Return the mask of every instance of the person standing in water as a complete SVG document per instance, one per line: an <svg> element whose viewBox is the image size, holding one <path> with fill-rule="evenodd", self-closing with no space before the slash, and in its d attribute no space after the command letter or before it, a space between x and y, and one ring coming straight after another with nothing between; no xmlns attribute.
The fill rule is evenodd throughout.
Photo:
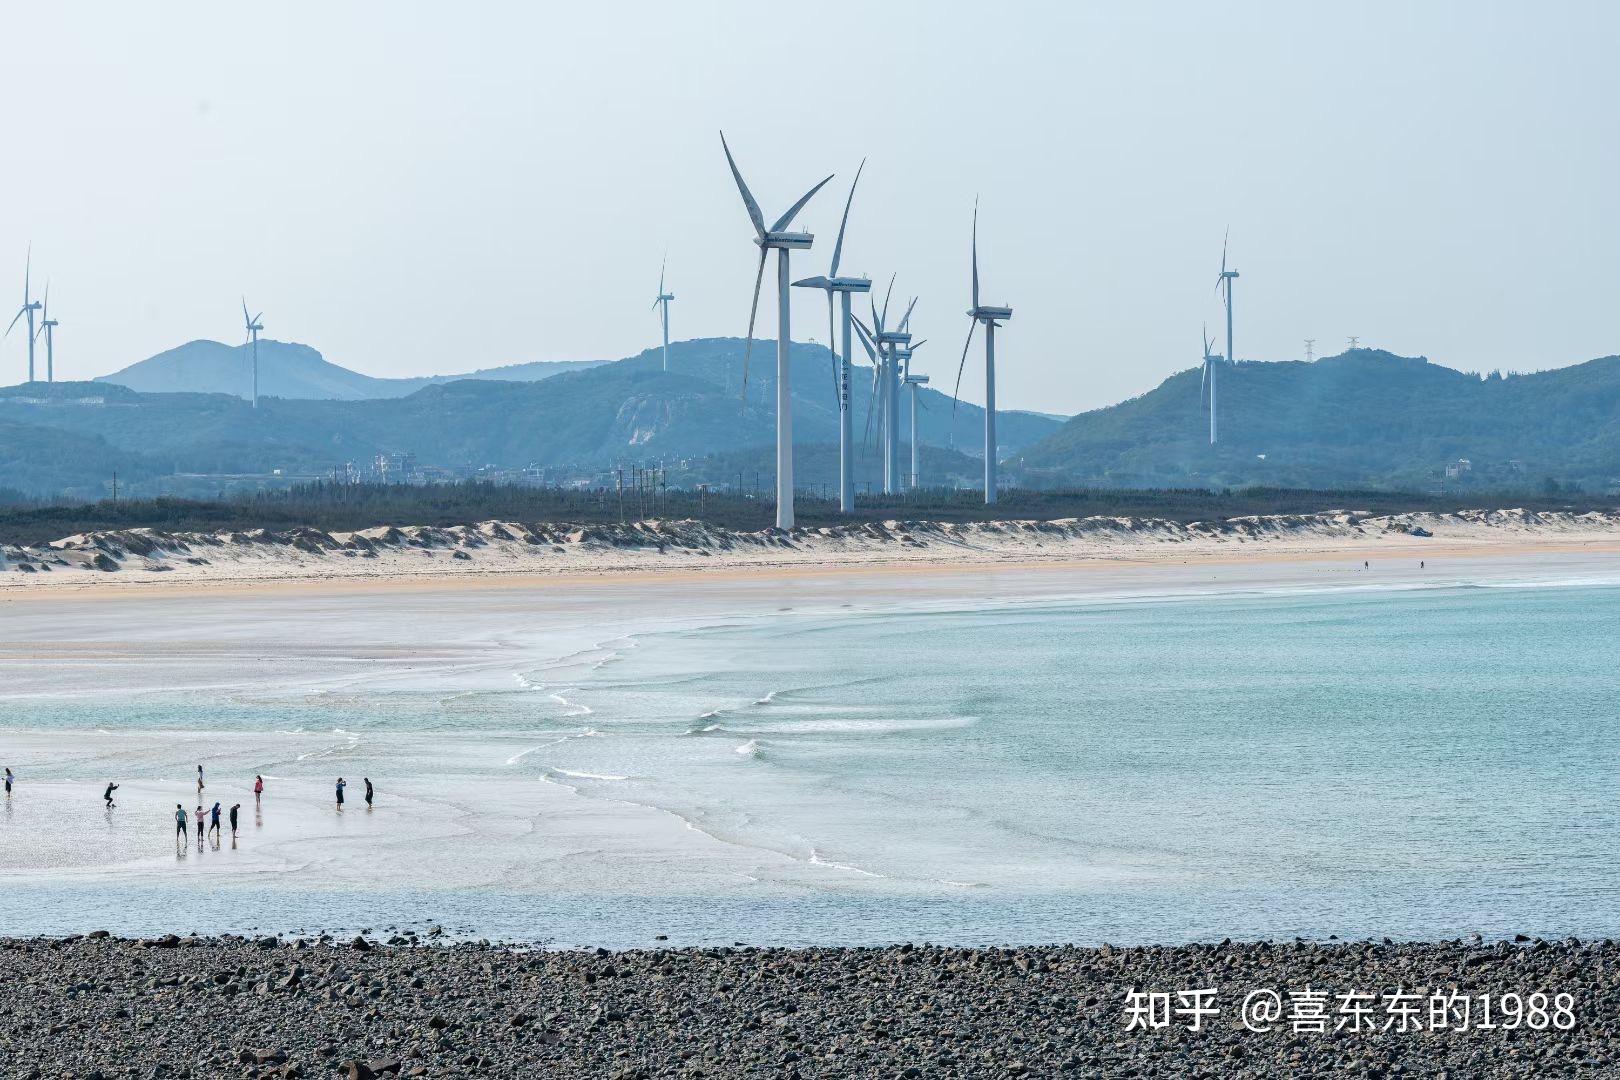
<svg viewBox="0 0 1620 1080"><path fill-rule="evenodd" d="M374 793L373 786L369 778L363 778L364 786L364 799L369 811L372 807Z"/></svg>
<svg viewBox="0 0 1620 1080"><path fill-rule="evenodd" d="M11 797L14 778L11 768L7 767L4 772L4 780L5 794L8 799Z"/></svg>
<svg viewBox="0 0 1620 1080"><path fill-rule="evenodd" d="M338 810L341 811L344 803L344 798L345 780L340 776L336 782L336 805Z"/></svg>
<svg viewBox="0 0 1620 1080"><path fill-rule="evenodd" d="M229 820L232 833L233 841L237 838L238 832L238 816L240 804L234 804L229 810Z"/></svg>
<svg viewBox="0 0 1620 1080"><path fill-rule="evenodd" d="M187 815L181 804L176 804L175 816L177 835L177 846L183 845L187 839Z"/></svg>
<svg viewBox="0 0 1620 1080"><path fill-rule="evenodd" d="M200 798L205 786L203 766L200 763L197 767L197 791Z"/></svg>
<svg viewBox="0 0 1620 1080"><path fill-rule="evenodd" d="M198 844L198 850L202 851L205 840L205 809L200 803L195 810L196 832Z"/></svg>
<svg viewBox="0 0 1620 1080"><path fill-rule="evenodd" d="M116 805L113 799L113 794L120 786L110 781L104 792L104 801L108 809L115 808Z"/></svg>
<svg viewBox="0 0 1620 1080"><path fill-rule="evenodd" d="M260 804L264 787L264 783L262 775L256 775L253 791L254 791L256 805Z"/></svg>
<svg viewBox="0 0 1620 1080"><path fill-rule="evenodd" d="M217 800L213 805L210 812L210 819L209 832L218 835L221 825L220 819L221 811L221 804Z"/></svg>

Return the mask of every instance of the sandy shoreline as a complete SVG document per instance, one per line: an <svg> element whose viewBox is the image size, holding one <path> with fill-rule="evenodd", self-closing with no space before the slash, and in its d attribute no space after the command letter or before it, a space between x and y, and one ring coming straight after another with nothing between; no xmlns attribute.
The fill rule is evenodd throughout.
<svg viewBox="0 0 1620 1080"><path fill-rule="evenodd" d="M1620 553L1620 512L1582 515L1504 511L1376 516L1342 511L1318 515L1240 519L1207 525L1115 518L957 525L897 521L793 533L726 533L691 522L643 522L626 526L548 527L496 522L447 529L385 528L353 533L168 534L145 530L76 535L42 548L9 548L0 578L0 602L48 597L183 594L194 592L356 592L377 589L422 591L608 585L639 581L707 583L740 578L781 580L874 575L934 576L956 572L1066 571L1079 575L1170 567L1501 558Z"/></svg>

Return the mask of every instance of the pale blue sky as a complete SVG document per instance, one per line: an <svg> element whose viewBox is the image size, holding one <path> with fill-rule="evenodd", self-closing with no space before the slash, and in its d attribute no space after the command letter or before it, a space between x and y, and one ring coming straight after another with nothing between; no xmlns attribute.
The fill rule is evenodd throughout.
<svg viewBox="0 0 1620 1080"><path fill-rule="evenodd" d="M743 333L755 251L715 133L722 125L768 215L829 171L840 174L804 215L819 243L795 268L824 270L846 184L862 154L870 158L852 221L845 266L919 293L920 366L949 383L966 329L968 224L974 193L980 193L984 299L1017 308L998 345L1004 404L1071 412L1142 392L1197 360L1200 322L1220 322L1212 284L1227 223L1238 270L1238 356L1298 359L1305 336L1333 354L1346 337L1468 369L1554 367L1620 351L1615 102L1620 100L1620 9L1605 3L873 3L816 7L752 3L33 4L10 12L0 87L13 110L8 168L0 176L0 280L20 283L25 245L33 241L37 282L52 278L63 377L98 375L193 337L240 340L239 293L265 312L266 336L310 343L341 364L379 376L441 372L529 360L623 357L655 343L658 259L668 249L675 338ZM808 294L796 306L796 338L824 337L824 309ZM0 346L0 383L23 378L21 334Z"/></svg>

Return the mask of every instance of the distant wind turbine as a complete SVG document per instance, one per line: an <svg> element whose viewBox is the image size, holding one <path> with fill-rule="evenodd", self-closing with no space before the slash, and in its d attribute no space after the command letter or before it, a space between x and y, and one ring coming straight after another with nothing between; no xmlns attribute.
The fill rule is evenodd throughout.
<svg viewBox="0 0 1620 1080"><path fill-rule="evenodd" d="M914 491L920 487L920 454L918 432L919 388L929 383L929 376L910 373L909 366L914 352L925 343L926 338L910 344L899 354L904 364L904 371L900 382L909 389L910 421L910 465L909 488Z"/></svg>
<svg viewBox="0 0 1620 1080"><path fill-rule="evenodd" d="M1011 321L1012 308L981 305L976 243L976 225L978 204L976 198L973 217L971 294L972 306L967 313L970 318L970 327L961 358L953 399L953 412L959 393L961 379L975 328L981 322L986 326L985 359L985 499L986 506L997 501L997 460L994 331L1001 322Z"/></svg>
<svg viewBox="0 0 1620 1080"><path fill-rule="evenodd" d="M8 337L18 320L26 317L26 326L28 334L28 382L35 382L35 349L36 331L33 313L43 306L38 302L31 300L30 286L31 270L31 244L25 265L25 287L23 304L9 325L6 333Z"/></svg>
<svg viewBox="0 0 1620 1080"><path fill-rule="evenodd" d="M809 190L767 229L758 204L741 176L722 133L722 144L730 169L755 230L760 253L745 349L743 380L745 393L748 366L759 297L767 255L774 248L778 254L778 319L777 364L776 527L785 530L794 528L792 432L792 411L790 387L790 281L790 252L795 249L809 250L813 242L812 233L786 231L797 214L820 189L834 177L829 175Z"/></svg>
<svg viewBox="0 0 1620 1080"><path fill-rule="evenodd" d="M47 383L54 383L54 328L59 325L59 321L50 317L48 307L48 300L50 284L48 279L45 291L44 300L42 307L42 320L40 330L45 336L47 358Z"/></svg>
<svg viewBox="0 0 1620 1080"><path fill-rule="evenodd" d="M1224 298L1226 321L1226 361L1235 368L1236 363L1233 340L1233 307L1232 282L1240 276L1236 270L1229 270L1227 266L1227 253L1229 234L1229 227L1223 241L1223 249L1220 273L1217 279L1216 288L1218 292L1224 292ZM1211 444L1216 443L1216 369L1209 368L1209 405L1211 420Z"/></svg>
<svg viewBox="0 0 1620 1080"><path fill-rule="evenodd" d="M1215 390L1216 366L1221 357L1210 352L1214 341L1208 336L1206 323L1203 333L1203 357L1201 373L1201 403L1207 407L1209 424L1209 441L1212 446L1217 442L1217 421L1215 405Z"/></svg>
<svg viewBox="0 0 1620 1080"><path fill-rule="evenodd" d="M870 293L871 281L865 277L840 277L838 273L843 243L853 197L865 163L863 159L851 184L827 276L812 276L792 283L795 287L818 288L827 293L829 331L828 346L834 362L840 424L839 508L841 512L852 512L854 508L854 449L852 443L852 416L850 386L852 331L851 293ZM834 294L840 296L842 320L842 352L834 350Z"/></svg>
<svg viewBox="0 0 1620 1080"><path fill-rule="evenodd" d="M242 309L245 322L245 332L251 347L252 381L252 407L256 410L258 397L259 371L257 346L259 333L263 330L262 319L262 311L257 315L249 315L244 296L242 302Z"/></svg>
<svg viewBox="0 0 1620 1080"><path fill-rule="evenodd" d="M911 336L905 325L916 302L914 298L899 327L890 330L887 323L889 303L894 282L892 276L882 310L878 309L874 298L870 299L872 326L868 334L876 348L875 365L874 407L878 410L883 467L883 490L885 494L896 494L901 486L898 451L899 443L898 420L898 364L897 351L910 343Z"/></svg>
<svg viewBox="0 0 1620 1080"><path fill-rule="evenodd" d="M667 264L667 258L665 264L661 264L660 281L658 294L652 306L656 309L662 306L661 320L662 324L663 350L663 371L667 372L669 368L669 302L675 299L674 295L665 292L665 271Z"/></svg>

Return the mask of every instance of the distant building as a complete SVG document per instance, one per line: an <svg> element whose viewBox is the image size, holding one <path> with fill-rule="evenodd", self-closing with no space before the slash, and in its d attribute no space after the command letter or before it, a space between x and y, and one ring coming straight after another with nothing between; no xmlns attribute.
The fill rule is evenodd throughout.
<svg viewBox="0 0 1620 1080"><path fill-rule="evenodd" d="M1445 474L1448 479L1458 479L1472 471L1471 461L1467 459L1459 459L1458 461L1445 465Z"/></svg>

